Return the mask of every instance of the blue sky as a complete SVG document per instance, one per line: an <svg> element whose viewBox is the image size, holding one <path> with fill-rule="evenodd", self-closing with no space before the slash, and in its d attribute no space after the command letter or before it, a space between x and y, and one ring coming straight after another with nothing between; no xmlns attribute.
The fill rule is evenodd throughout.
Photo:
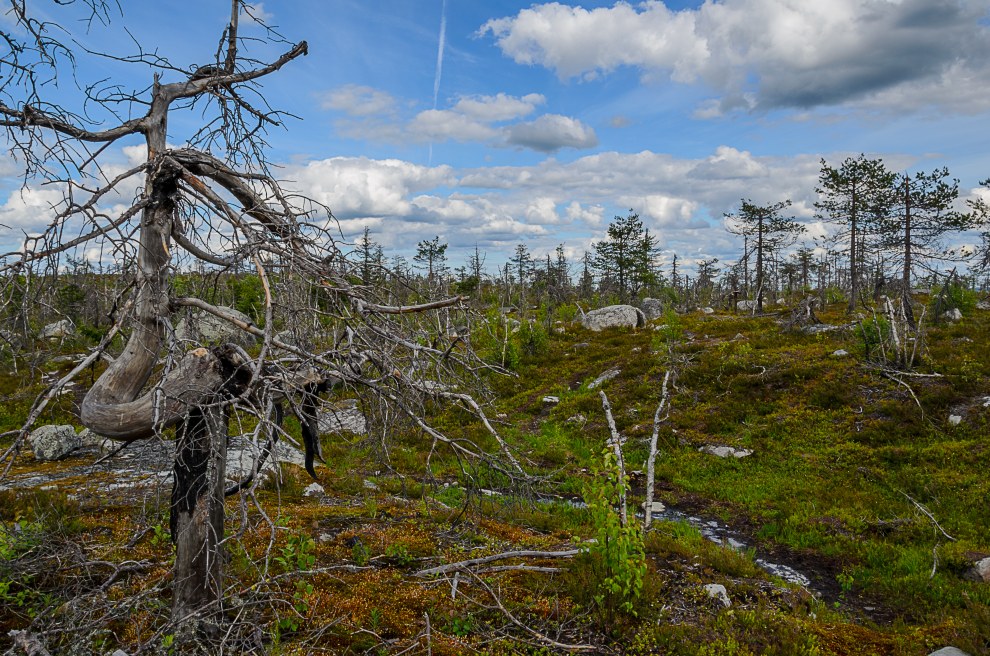
<svg viewBox="0 0 990 656"><path fill-rule="evenodd" d="M254 3L251 11L291 41L308 40L310 52L263 82L270 105L300 117L270 134L271 154L288 186L329 204L350 239L367 225L389 253L410 254L418 240L441 236L455 264L478 244L493 270L521 242L538 256L563 244L574 260L602 236L610 218L633 208L667 248L687 261L712 255L726 262L738 256L739 243L723 230L721 218L745 197L761 203L788 199L813 235L827 229L814 221L812 207L820 157L834 163L859 152L881 157L895 170L926 170L947 165L967 196L990 174L990 35L988 0L723 0L719 2L573 3L480 2L463 0L296 1ZM180 67L211 62L227 16L227 2L166 3L141 1L124 2L108 28L98 25L88 32L66 22L80 43L125 56L135 49L123 25L136 39ZM0 162L7 199L0 209L5 244L43 226L44 197L17 194L16 165ZM126 86L140 89L150 83L148 67L80 57L78 78L94 80L108 76ZM171 143L182 144L197 117L173 117ZM118 142L107 156L122 163L141 154ZM262 60L276 57L279 49L248 42L248 51ZM261 26L245 22L244 36L263 36Z"/></svg>

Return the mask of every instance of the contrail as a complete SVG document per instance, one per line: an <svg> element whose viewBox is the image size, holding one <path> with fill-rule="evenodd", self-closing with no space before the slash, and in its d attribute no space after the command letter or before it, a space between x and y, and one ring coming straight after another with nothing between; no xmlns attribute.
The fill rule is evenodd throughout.
<svg viewBox="0 0 990 656"><path fill-rule="evenodd" d="M442 73L443 56L445 45L446 19L446 0L443 0L442 4L437 56L436 69L433 92L433 109L436 110L438 103L438 96ZM429 164L432 164L432 141L429 146Z"/></svg>
<svg viewBox="0 0 990 656"><path fill-rule="evenodd" d="M437 109L438 96L442 72L443 57L445 45L446 19L446 0L443 0L442 5L441 19L439 37L435 77L433 93L433 108Z"/></svg>

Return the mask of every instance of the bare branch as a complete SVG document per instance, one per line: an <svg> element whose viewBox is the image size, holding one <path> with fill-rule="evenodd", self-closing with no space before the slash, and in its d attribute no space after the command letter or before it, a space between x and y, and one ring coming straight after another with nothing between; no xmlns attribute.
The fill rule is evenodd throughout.
<svg viewBox="0 0 990 656"><path fill-rule="evenodd" d="M582 552L579 548L561 551L547 551L525 550L505 552L430 568L416 572L415 577L428 577L446 573L457 570L465 571L477 565L482 565L507 559L524 558L548 559L557 558L571 558Z"/></svg>

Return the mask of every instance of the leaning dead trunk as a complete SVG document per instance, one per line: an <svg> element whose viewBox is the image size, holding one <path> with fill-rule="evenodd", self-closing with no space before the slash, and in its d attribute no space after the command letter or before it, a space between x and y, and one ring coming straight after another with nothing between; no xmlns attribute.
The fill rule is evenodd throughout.
<svg viewBox="0 0 990 656"><path fill-rule="evenodd" d="M224 555L221 548L224 532L224 505L226 448L229 416L217 397L212 397L212 403L194 408L177 430L177 451L174 466L174 484L171 502L170 530L176 550L174 569L174 592L172 617L178 626L177 635L185 641L197 641L216 632L219 626L220 602L222 598Z"/></svg>

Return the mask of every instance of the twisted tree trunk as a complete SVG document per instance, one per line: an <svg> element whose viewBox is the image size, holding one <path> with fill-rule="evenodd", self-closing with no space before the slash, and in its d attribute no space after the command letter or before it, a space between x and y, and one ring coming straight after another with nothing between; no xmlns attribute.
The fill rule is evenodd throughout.
<svg viewBox="0 0 990 656"><path fill-rule="evenodd" d="M174 483L171 501L170 529L176 548L174 575L172 618L178 624L177 637L179 643L195 645L204 637L208 639L218 635L223 585L223 567L225 556L221 547L224 534L224 502L226 482L226 452L229 412L223 407L221 398L217 396L191 410L177 431L177 450L174 466Z"/></svg>

